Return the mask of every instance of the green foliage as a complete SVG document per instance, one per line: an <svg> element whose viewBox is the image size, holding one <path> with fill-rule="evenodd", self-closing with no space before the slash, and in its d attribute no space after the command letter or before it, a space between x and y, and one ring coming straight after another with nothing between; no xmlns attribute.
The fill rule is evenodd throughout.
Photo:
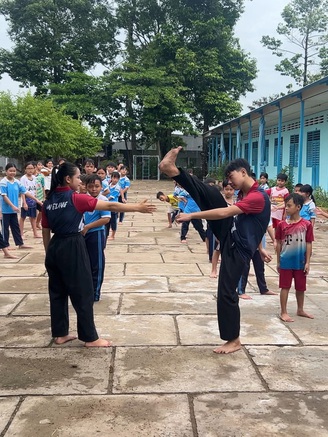
<svg viewBox="0 0 328 437"><path fill-rule="evenodd" d="M286 166L281 169L281 173L282 173L286 174L288 178L285 186L287 187L290 193L293 192L294 188L295 182L294 168L291 166ZM275 178L274 179L270 179L268 180L268 184L271 188L272 187L276 186L276 183L277 179Z"/></svg>
<svg viewBox="0 0 328 437"><path fill-rule="evenodd" d="M0 74L6 72L15 80L19 81L25 86L36 86L39 92L45 92L51 83L63 83L68 72L85 72L99 63L108 64L116 54L117 46L115 39L116 29L116 23L106 0L63 0L59 1L47 0L0 0L0 11L5 17L9 24L9 34L14 44L13 50L0 49Z"/></svg>
<svg viewBox="0 0 328 437"><path fill-rule="evenodd" d="M287 43L287 48L282 40L267 35L262 37L261 41L264 46L271 50L274 54L282 59L280 63L276 65L276 69L283 75L292 77L298 85L304 86L322 77L327 74L328 54L326 47L328 40L327 28L328 24L328 0L293 0L283 9L282 16L284 22L278 24L277 31L279 35L282 35Z"/></svg>
<svg viewBox="0 0 328 437"><path fill-rule="evenodd" d="M328 208L328 192L324 190L320 187L319 187L315 189L313 193L315 199L316 205L316 206L326 208Z"/></svg>
<svg viewBox="0 0 328 437"><path fill-rule="evenodd" d="M91 130L79 122L64 114L63 111L56 108L50 99L42 99L34 97L30 94L14 99L7 93L0 93L0 153L4 156L13 157L24 161L28 159L41 158L48 156L64 156L69 159L75 159L82 156L94 155L101 147L101 139Z"/></svg>

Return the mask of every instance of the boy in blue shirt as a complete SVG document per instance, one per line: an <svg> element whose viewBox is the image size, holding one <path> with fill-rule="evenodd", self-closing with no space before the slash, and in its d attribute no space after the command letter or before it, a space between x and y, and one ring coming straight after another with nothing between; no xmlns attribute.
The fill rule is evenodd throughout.
<svg viewBox="0 0 328 437"><path fill-rule="evenodd" d="M131 184L130 180L127 175L127 167L123 165L122 165L119 172L120 174L120 178L119 183L121 187L121 193L118 200L121 203L126 203L127 201L127 194L129 187L130 189ZM119 216L119 223L122 224L124 219L124 213L120 213Z"/></svg>
<svg viewBox="0 0 328 437"><path fill-rule="evenodd" d="M111 180L108 187L109 191L109 193L107 197L110 202L118 202L119 197L121 193L121 187L119 183L120 178L120 174L118 171L114 171L111 175ZM108 232L110 228L111 230L111 235L109 236L109 240L114 240L117 229L117 223L118 213L112 211L111 215Z"/></svg>
<svg viewBox="0 0 328 437"><path fill-rule="evenodd" d="M104 277L105 261L104 251L105 247L105 225L109 222L111 215L110 211L105 211L95 210L92 212L84 212L84 221L85 225L81 233L85 236L85 241L90 260L92 275L94 290L94 301L100 301L100 292ZM100 176L93 174L86 177L86 188L89 195L100 200L108 200L100 194L102 187L102 182Z"/></svg>

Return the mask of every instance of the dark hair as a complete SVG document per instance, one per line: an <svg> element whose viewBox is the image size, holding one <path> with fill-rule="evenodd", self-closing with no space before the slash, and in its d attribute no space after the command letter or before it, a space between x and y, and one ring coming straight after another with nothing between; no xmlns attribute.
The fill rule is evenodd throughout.
<svg viewBox="0 0 328 437"><path fill-rule="evenodd" d="M309 194L311 199L315 204L315 200L313 194L313 190L312 186L308 184L305 184L300 187L300 192Z"/></svg>
<svg viewBox="0 0 328 437"><path fill-rule="evenodd" d="M59 186L65 186L66 184L65 177L67 177L68 176L72 178L76 173L78 169L78 168L75 164L68 162L64 162L66 163L61 164L58 169L54 167L51 174L51 186L49 191L47 195L47 199L50 199L51 195L54 193L55 189Z"/></svg>
<svg viewBox="0 0 328 437"><path fill-rule="evenodd" d="M160 191L156 194L156 198L159 199L160 199L160 196L164 195L164 193Z"/></svg>
<svg viewBox="0 0 328 437"><path fill-rule="evenodd" d="M293 200L293 201L296 206L300 205L298 206L302 207L304 203L304 197L297 193L291 193L284 199L285 205L289 200Z"/></svg>
<svg viewBox="0 0 328 437"><path fill-rule="evenodd" d="M104 167L99 167L97 170L97 172L100 170L104 171L106 174L106 168Z"/></svg>
<svg viewBox="0 0 328 437"><path fill-rule="evenodd" d="M216 185L216 180L213 178L209 177L204 180L204 184L209 185Z"/></svg>
<svg viewBox="0 0 328 437"><path fill-rule="evenodd" d="M121 178L119 177L121 177L119 172L117 171L113 171L112 175L111 176L112 178L115 177L119 179Z"/></svg>
<svg viewBox="0 0 328 437"><path fill-rule="evenodd" d="M226 167L224 172L225 176L225 177L229 177L230 173L233 171L240 171L241 169L245 169L249 177L251 174L250 165L247 160L240 158L239 158L230 162Z"/></svg>
<svg viewBox="0 0 328 437"><path fill-rule="evenodd" d="M110 166L111 167L117 168L116 167L118 166L113 162L108 162L106 166L106 168Z"/></svg>
<svg viewBox="0 0 328 437"><path fill-rule="evenodd" d="M283 181L287 181L288 177L287 174L283 173L280 173L278 174L276 179L279 179Z"/></svg>
<svg viewBox="0 0 328 437"><path fill-rule="evenodd" d="M64 158L60 158L62 157L58 158L58 163L62 163L60 164L58 165L60 165L68 161Z"/></svg>
<svg viewBox="0 0 328 437"><path fill-rule="evenodd" d="M268 173L265 172L261 172L260 177L260 178L263 177L267 179L268 179Z"/></svg>
<svg viewBox="0 0 328 437"><path fill-rule="evenodd" d="M294 188L298 187L299 188L303 186L303 184L302 183L299 183L295 184Z"/></svg>
<svg viewBox="0 0 328 437"><path fill-rule="evenodd" d="M15 167L13 168L17 169L16 165L13 163L9 162L5 167L5 171L9 170L9 168Z"/></svg>
<svg viewBox="0 0 328 437"><path fill-rule="evenodd" d="M85 174L81 174L80 177L81 183L86 184L86 180L88 175Z"/></svg>
<svg viewBox="0 0 328 437"><path fill-rule="evenodd" d="M49 162L51 162L53 163L53 159L49 158L45 160L44 163L45 167Z"/></svg>
<svg viewBox="0 0 328 437"><path fill-rule="evenodd" d="M25 170L27 166L32 165L33 165L34 168L36 165L34 161L30 161L26 163L25 162L24 168Z"/></svg>
<svg viewBox="0 0 328 437"><path fill-rule="evenodd" d="M121 165L120 168L120 170L126 169L127 171L127 166L123 165Z"/></svg>
<svg viewBox="0 0 328 437"><path fill-rule="evenodd" d="M93 174L91 175L86 175L85 181L85 185L92 184L93 184L98 180L102 185L102 181L100 177L101 176L96 175L98 174Z"/></svg>
<svg viewBox="0 0 328 437"><path fill-rule="evenodd" d="M224 181L222 183L222 187L224 188L228 186L231 186L233 189L232 184L227 180L229 179L224 179Z"/></svg>
<svg viewBox="0 0 328 437"><path fill-rule="evenodd" d="M84 161L83 166L83 167L88 164L90 164L94 166L95 166L95 164L93 160L89 158L88 158Z"/></svg>

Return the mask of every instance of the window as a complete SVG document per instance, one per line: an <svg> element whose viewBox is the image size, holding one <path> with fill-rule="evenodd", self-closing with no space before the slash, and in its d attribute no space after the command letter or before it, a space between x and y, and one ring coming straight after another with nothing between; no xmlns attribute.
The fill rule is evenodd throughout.
<svg viewBox="0 0 328 437"><path fill-rule="evenodd" d="M320 130L309 132L307 134L307 140L306 161L306 167L312 167L316 165L319 165L320 153Z"/></svg>
<svg viewBox="0 0 328 437"><path fill-rule="evenodd" d="M275 138L274 143L274 166L277 167L277 163L278 147L278 138ZM283 137L281 137L280 158L279 156L279 168L283 167L282 166L282 162L283 148Z"/></svg>
<svg viewBox="0 0 328 437"><path fill-rule="evenodd" d="M289 161L289 165L292 167L298 167L298 162L299 142L299 134L295 134L290 136L290 148Z"/></svg>

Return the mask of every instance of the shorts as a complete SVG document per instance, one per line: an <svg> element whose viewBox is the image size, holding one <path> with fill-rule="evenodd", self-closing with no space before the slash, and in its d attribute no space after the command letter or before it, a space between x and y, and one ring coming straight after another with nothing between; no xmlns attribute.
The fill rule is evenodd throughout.
<svg viewBox="0 0 328 437"><path fill-rule="evenodd" d="M36 204L36 208L38 212L39 210L41 213L42 209L42 205L38 204Z"/></svg>
<svg viewBox="0 0 328 437"><path fill-rule="evenodd" d="M281 221L282 220L278 219L272 217L272 225L275 230L278 226L278 225Z"/></svg>
<svg viewBox="0 0 328 437"><path fill-rule="evenodd" d="M302 292L306 291L306 275L303 270L285 269L280 269L279 280L279 287L281 288L290 289L292 284L292 279L294 279L294 284L296 292L297 291Z"/></svg>
<svg viewBox="0 0 328 437"><path fill-rule="evenodd" d="M179 208L173 207L173 206L169 204L167 207L167 212L170 213L175 213L178 209Z"/></svg>
<svg viewBox="0 0 328 437"><path fill-rule="evenodd" d="M37 214L37 210L36 206L34 207L29 207L26 211L22 206L21 211L21 218L25 219L26 217L35 218L36 218Z"/></svg>

